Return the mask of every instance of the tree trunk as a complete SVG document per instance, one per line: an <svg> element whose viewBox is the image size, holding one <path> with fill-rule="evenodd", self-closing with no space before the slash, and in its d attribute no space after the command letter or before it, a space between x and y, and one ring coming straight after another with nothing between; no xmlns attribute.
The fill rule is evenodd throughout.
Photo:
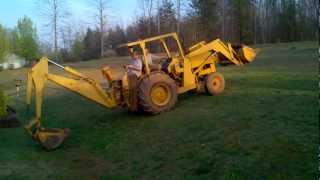
<svg viewBox="0 0 320 180"><path fill-rule="evenodd" d="M226 40L225 39L225 0L223 0L222 3L222 39Z"/></svg>
<svg viewBox="0 0 320 180"><path fill-rule="evenodd" d="M56 59L57 60L58 60L57 56L58 50L58 37L57 26L58 16L57 12L58 14L57 10L58 6L57 8L57 1L55 0L53 0L53 6L54 10L53 14L54 12L53 17L54 15L53 19L53 23L54 35L54 52Z"/></svg>
<svg viewBox="0 0 320 180"><path fill-rule="evenodd" d="M102 0L98 1L100 2L99 6L100 4L100 44L101 52L100 56L103 57L104 55L104 20L103 18L104 14L103 9L104 11L103 4Z"/></svg>
<svg viewBox="0 0 320 180"><path fill-rule="evenodd" d="M152 12L153 4L153 0L150 0L148 6L149 4L148 11L148 35L151 36L151 31L152 27L150 26L152 26L151 21L152 23Z"/></svg>
<svg viewBox="0 0 320 180"><path fill-rule="evenodd" d="M177 33L179 36L180 32L180 0L177 0Z"/></svg>
<svg viewBox="0 0 320 180"><path fill-rule="evenodd" d="M158 12L157 19L157 31L159 35L161 33L160 28L160 13L159 15L160 9L160 0L158 0L157 3L157 8Z"/></svg>

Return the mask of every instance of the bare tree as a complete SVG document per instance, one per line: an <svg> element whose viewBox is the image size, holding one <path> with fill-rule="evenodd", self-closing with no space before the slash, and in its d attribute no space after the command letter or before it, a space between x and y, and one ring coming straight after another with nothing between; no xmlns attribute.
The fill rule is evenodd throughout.
<svg viewBox="0 0 320 180"><path fill-rule="evenodd" d="M57 37L58 39L58 34L57 30L58 22L57 24L58 20L58 4L57 0L53 0L52 3L53 7L52 5L53 9L52 7L53 13L53 21L54 37L54 50L56 54L57 52L58 44Z"/></svg>
<svg viewBox="0 0 320 180"><path fill-rule="evenodd" d="M143 21L147 22L147 34L150 35L151 35L152 24L153 16L152 18L152 13L154 2L153 0L138 0L139 8L140 10L141 8L142 18L143 16Z"/></svg>
<svg viewBox="0 0 320 180"><path fill-rule="evenodd" d="M101 48L100 52L100 56L103 57L104 55L104 42L105 32L106 28L105 27L107 23L107 0L92 0L92 4L94 7L96 11L95 16L95 18L97 18L100 34L100 48Z"/></svg>
<svg viewBox="0 0 320 180"><path fill-rule="evenodd" d="M159 14L160 10L160 0L157 0L157 33L160 34L161 33L160 22L160 12Z"/></svg>
<svg viewBox="0 0 320 180"><path fill-rule="evenodd" d="M48 23L43 26L47 27L51 27L51 31L53 35L54 52L56 56L58 51L59 45L58 46L59 38L59 28L64 22L64 21L70 14L67 9L67 5L66 0L38 0L37 2L37 6L40 6L36 9L40 9L40 14Z"/></svg>
<svg viewBox="0 0 320 180"><path fill-rule="evenodd" d="M222 3L222 38L225 39L225 18L226 14L225 11L225 7L226 5L225 0L223 0Z"/></svg>
<svg viewBox="0 0 320 180"><path fill-rule="evenodd" d="M74 36L72 28L73 26L70 24L65 25L63 28L60 29L60 34L62 42L62 45L64 49L69 50L70 50L73 42L73 36Z"/></svg>
<svg viewBox="0 0 320 180"><path fill-rule="evenodd" d="M181 12L180 14L181 11L180 6L182 5L180 3L182 2L179 0L177 0L176 4L177 2L177 33L180 34L180 20Z"/></svg>
<svg viewBox="0 0 320 180"><path fill-rule="evenodd" d="M147 0L148 2L148 35L151 35L151 30L152 26L151 28L152 23L151 25L152 19L152 12L153 4L153 0Z"/></svg>

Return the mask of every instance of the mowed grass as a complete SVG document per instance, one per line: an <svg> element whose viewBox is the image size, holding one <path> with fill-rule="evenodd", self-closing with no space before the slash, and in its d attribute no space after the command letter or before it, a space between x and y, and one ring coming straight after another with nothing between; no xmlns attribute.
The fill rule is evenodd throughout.
<svg viewBox="0 0 320 180"><path fill-rule="evenodd" d="M310 42L299 43L260 45L261 52L254 63L241 67L228 67L218 69L224 74L226 81L226 88L223 94L219 96L210 96L191 93L180 96L177 105L172 111L155 116L138 115L130 113L123 109L108 110L66 90L52 86L47 88L43 110L44 123L46 127L67 127L71 129L71 135L67 142L58 150L51 152L46 152L26 134L22 128L10 129L0 129L0 179L188 179L291 179L314 179L317 174L317 148L319 140L318 133L318 83L317 44ZM25 113L25 105L13 97L10 103L17 108L22 121L25 121L33 115ZM111 62L106 60L72 64L82 70L98 67L105 62ZM10 72L0 72L0 79L9 78ZM128 60L113 60L112 64L119 64Z"/></svg>

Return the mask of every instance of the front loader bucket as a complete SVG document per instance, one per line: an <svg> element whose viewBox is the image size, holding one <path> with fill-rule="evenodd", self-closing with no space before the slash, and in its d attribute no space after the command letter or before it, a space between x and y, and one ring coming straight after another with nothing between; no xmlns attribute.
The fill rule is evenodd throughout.
<svg viewBox="0 0 320 180"><path fill-rule="evenodd" d="M255 60L255 59L257 55L257 51L254 49L248 46L244 45L230 45L230 43L228 47L230 49L226 52L230 52L231 53L223 54L225 56L220 57L220 59L219 64L224 66L231 65L241 65L245 64L250 63ZM229 54L231 56L228 58Z"/></svg>
<svg viewBox="0 0 320 180"><path fill-rule="evenodd" d="M249 63L253 61L256 57L257 53L254 49L247 46L243 45L239 53L240 53L241 60L243 61L247 61Z"/></svg>
<svg viewBox="0 0 320 180"><path fill-rule="evenodd" d="M49 151L54 150L60 146L69 135L70 130L68 129L49 128L42 128L38 130L34 136L34 139L40 143L45 149Z"/></svg>

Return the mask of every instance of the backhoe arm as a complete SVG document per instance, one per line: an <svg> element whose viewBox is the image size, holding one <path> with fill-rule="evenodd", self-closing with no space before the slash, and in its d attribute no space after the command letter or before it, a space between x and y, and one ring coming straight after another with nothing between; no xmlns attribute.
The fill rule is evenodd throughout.
<svg viewBox="0 0 320 180"><path fill-rule="evenodd" d="M45 85L48 80L53 82L85 97L107 108L110 108L118 106L112 93L107 92L94 80L88 77L69 67L64 67L44 57L35 65L27 75L27 86L26 101L27 105L30 105L32 97L32 94L34 91L35 95L36 117L28 123L25 127L28 133L35 139L41 143L46 148L50 150L54 149L60 145L63 140L59 140L65 138L65 130L58 129L50 130L43 128L41 122L42 102ZM72 76L72 78L60 76L61 75L50 74L48 68L48 61L60 67L66 72ZM49 145L45 145L48 140L50 140ZM57 139L52 141L52 138ZM58 143L51 143L56 142Z"/></svg>

